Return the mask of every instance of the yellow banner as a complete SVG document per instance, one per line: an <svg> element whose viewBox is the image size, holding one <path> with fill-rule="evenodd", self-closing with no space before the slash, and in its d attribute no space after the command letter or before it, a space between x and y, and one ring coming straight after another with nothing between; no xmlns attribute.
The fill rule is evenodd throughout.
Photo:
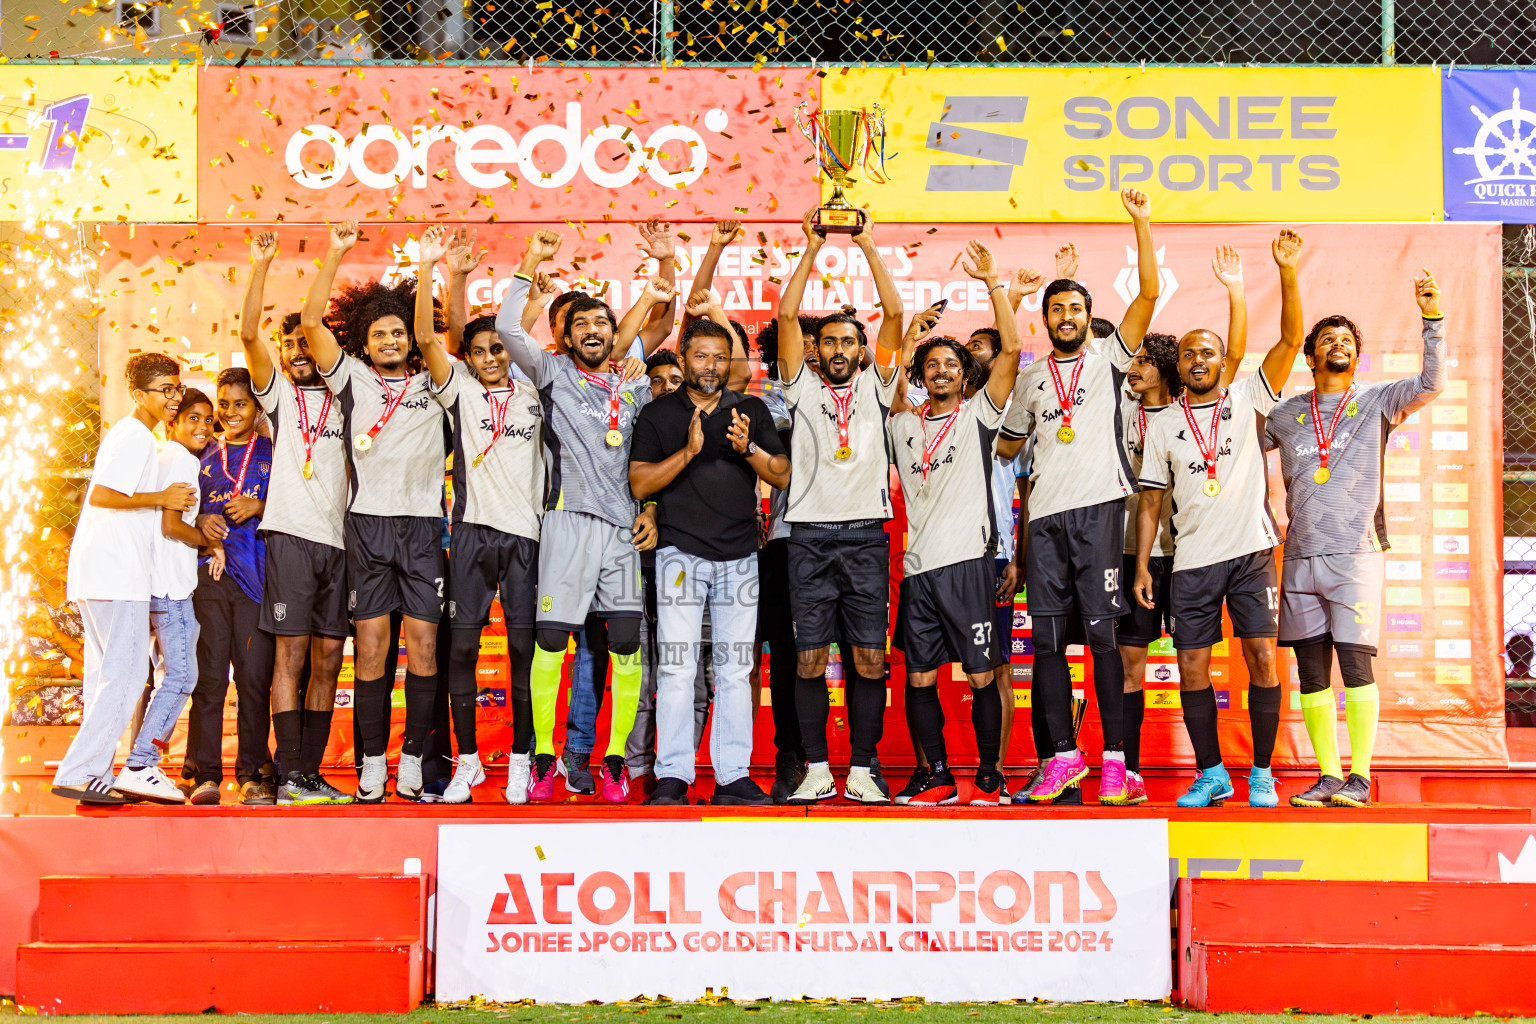
<svg viewBox="0 0 1536 1024"><path fill-rule="evenodd" d="M0 219L159 222L196 220L196 69L166 65L0 67Z"/></svg>
<svg viewBox="0 0 1536 1024"><path fill-rule="evenodd" d="M1347 880L1393 880L1420 881L1428 879L1428 825L1419 824L1263 823L1179 822L1169 822L1169 855L1179 877L1296 878Z"/></svg>
<svg viewBox="0 0 1536 1024"><path fill-rule="evenodd" d="M1155 194L1154 216L1163 221L1205 222L1357 220L1432 220L1442 218L1439 83L1433 68L1349 69L1007 69L853 70L824 79L823 104L826 109L882 105L888 114L886 185L862 181L849 191L850 200L886 219L905 221L1117 221L1126 218L1117 191L1130 186Z"/></svg>

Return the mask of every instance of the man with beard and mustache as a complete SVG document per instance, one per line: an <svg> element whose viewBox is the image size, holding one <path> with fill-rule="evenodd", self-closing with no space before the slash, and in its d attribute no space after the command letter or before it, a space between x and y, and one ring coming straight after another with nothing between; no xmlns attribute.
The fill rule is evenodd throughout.
<svg viewBox="0 0 1536 1024"><path fill-rule="evenodd" d="M541 533L537 612L530 684L536 743L528 799L545 801L552 796L556 767L553 734L562 665L571 634L582 629L591 610L606 619L609 650L613 660L610 735L600 774L602 800L622 804L630 792L623 751L634 722L641 687L640 624L642 610L640 550L654 542L627 483L630 441L639 412L650 399L649 381L639 372L632 378L607 372L615 341L616 321L611 309L597 298L579 298L566 305L565 350L559 355L540 349L521 324L528 288L541 263L556 256L563 238L550 230L537 230L497 314L496 329L511 358L537 388L542 403L548 484ZM641 298L652 306L669 301L671 285L653 277Z"/></svg>
<svg viewBox="0 0 1536 1024"><path fill-rule="evenodd" d="M1320 778L1309 790L1290 799L1293 806L1367 806L1370 801L1370 764L1380 707L1372 668L1384 579L1384 552L1389 547L1384 514L1383 457L1389 431L1438 396L1445 384L1446 353L1439 287L1428 269L1412 283L1422 317L1423 361L1417 377L1360 386L1354 380L1364 342L1356 325L1343 315L1327 316L1311 327L1303 349L1314 376L1314 390L1282 401L1267 419L1266 446L1279 449L1289 519L1282 571L1278 643L1294 648L1304 722L1320 767ZM1336 707L1330 679L1335 650L1345 687L1345 708L1351 755L1350 773L1345 779L1336 741Z"/></svg>
<svg viewBox="0 0 1536 1024"><path fill-rule="evenodd" d="M775 488L788 485L791 465L763 400L726 389L734 339L732 330L710 320L696 319L683 332L678 345L684 376L684 386L650 403L639 415L628 469L629 487L640 501L657 501L660 538L656 561L658 647L661 653L656 695L656 787L646 804L686 804L695 773L695 682L703 639L705 609L709 611L715 688L710 747L715 786L712 805L766 805L772 801L748 776L752 739L753 704L750 680L757 623L758 478Z"/></svg>
<svg viewBox="0 0 1536 1024"><path fill-rule="evenodd" d="M1034 714L1044 714L1054 751L1032 788L1013 795L1048 803L1085 778L1090 770L1073 734L1072 685L1066 654L1069 619L1080 616L1093 662L1094 685L1102 726L1105 774L1124 771L1121 705L1124 677L1115 637L1114 622L1125 610L1120 597L1125 498L1137 489L1124 449L1120 391L1128 368L1152 319L1159 291L1159 274L1150 231L1150 199L1144 194L1127 188L1120 195L1135 227L1138 249L1139 294L1130 302L1119 328L1105 339L1091 339L1092 300L1084 284L1059 278L1045 288L1041 309L1052 352L1020 373L998 445L998 457L1011 458L1021 450L1027 437L1034 436L1024 563L1034 647Z"/></svg>
<svg viewBox="0 0 1536 1024"><path fill-rule="evenodd" d="M1263 438L1266 417L1274 408L1303 341L1296 273L1302 239L1290 230L1282 230L1271 247L1281 278L1281 339L1266 355L1258 372L1227 389L1221 386L1224 347L1218 335L1201 328L1179 339L1179 375L1186 392L1174 407L1148 423L1140 474L1142 491L1138 507L1135 599L1146 610L1157 602L1149 563L1167 491L1174 506L1169 528L1176 541L1168 594L1174 648L1178 656L1182 711L1201 775L1177 802L1186 808L1218 805L1235 793L1220 752L1216 698L1210 679L1211 648L1222 640L1223 599L1249 673L1248 704L1255 762L1249 777L1249 804L1271 808L1278 802L1270 764L1278 729L1281 689L1273 671L1279 597L1272 551L1281 538L1269 502Z"/></svg>
<svg viewBox="0 0 1536 1024"><path fill-rule="evenodd" d="M353 797L330 786L320 775L320 764L328 742L344 642L349 632L344 527L348 480L342 410L322 381L296 312L283 316L277 335L278 366L260 334L266 276L279 248L276 232L260 232L251 244L252 268L240 321L240 336L257 399L272 425L273 458L266 511L261 522L268 552L259 626L276 637L271 703L280 779L276 802L283 805L350 803ZM309 678L301 710L298 686L308 658Z"/></svg>
<svg viewBox="0 0 1536 1024"><path fill-rule="evenodd" d="M992 451L1018 371L1021 338L992 254L978 242L971 242L962 270L988 287L1001 343L992 371L975 399L965 399L966 385L983 377L970 352L953 338L933 338L918 347L909 369L912 384L927 389L928 401L911 416L902 400L886 425L905 499L908 531L896 638L907 659L906 711L924 753L928 769L926 787L908 796L908 806L937 806L958 802L958 787L948 765L936 682L938 666L959 661L971 687L973 724L980 761L970 805L995 807L1006 798L1006 781L999 770L1002 706L994 675L999 665L1007 665L1006 640L995 632L996 553L1001 511L994 506L991 478L997 469Z"/></svg>
<svg viewBox="0 0 1536 1024"><path fill-rule="evenodd" d="M444 445L443 408L432 398L429 374L412 371L424 308L428 329L434 324L429 280L419 295L414 280L394 287L369 284L348 286L336 299L341 343L323 318L340 263L359 238L355 221L332 226L328 251L300 319L314 362L341 409L351 483L344 529L348 568L348 604L355 624L355 713L362 724L362 770L354 800L364 803L382 803L388 786L386 708L394 683L384 672L392 641L391 612L403 612L402 634L407 653L405 734L396 780L396 795L414 802L423 795L422 754L432 725L437 682L437 629L443 612L445 575L442 545Z"/></svg>
<svg viewBox="0 0 1536 1024"><path fill-rule="evenodd" d="M788 569L797 658L796 706L808 769L788 803L809 804L837 796L827 753L828 692L825 676L832 641L846 637L852 649L842 647L852 763L844 789L845 798L863 803L890 803L889 786L870 769L882 728L886 700L885 655L889 618L889 541L883 525L892 516L885 420L899 393L902 373L896 364L903 334L903 302L874 243L872 217L852 239L866 259L878 291L883 319L877 340L879 365L863 373L858 368L867 345L862 324L853 316L835 312L819 322L814 340L816 366L806 363L799 305L825 237L813 229L814 207L804 217L805 248L783 291L777 313L779 377L791 420L791 475L785 519L791 526Z"/></svg>

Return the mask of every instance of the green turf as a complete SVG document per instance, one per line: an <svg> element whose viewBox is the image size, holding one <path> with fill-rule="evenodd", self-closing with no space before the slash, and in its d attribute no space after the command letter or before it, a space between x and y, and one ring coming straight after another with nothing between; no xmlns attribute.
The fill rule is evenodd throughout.
<svg viewBox="0 0 1536 1024"><path fill-rule="evenodd" d="M713 1003L630 1003L597 1005L521 1004L429 1006L403 1015L375 1014L239 1015L230 1021L242 1024L524 1024L563 1024L567 1022L612 1022L645 1018L648 1024L678 1021L699 1024L743 1024L752 1018L853 1024L870 1017L952 1024L1168 1024L1357 1024L1372 1020L1371 1015L1327 1015L1293 1014L1274 1015L1197 1013L1166 1004L1076 1003L962 1003L930 1004L914 1001L884 1002L721 1002ZM83 1016L67 1018L73 1024L208 1024L208 1015L169 1016ZM0 1006L0 1024L17 1024L18 1009L8 1002ZM1386 1022L1444 1021L1456 1018L1385 1016L1373 1019Z"/></svg>

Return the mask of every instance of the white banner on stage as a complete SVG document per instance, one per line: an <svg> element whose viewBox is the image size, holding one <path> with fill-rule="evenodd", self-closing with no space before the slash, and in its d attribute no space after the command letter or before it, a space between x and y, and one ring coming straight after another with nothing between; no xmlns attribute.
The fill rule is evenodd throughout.
<svg viewBox="0 0 1536 1024"><path fill-rule="evenodd" d="M920 996L945 1001L1032 998L1083 1000L1159 999L1170 993L1167 824L1161 820L797 820L608 822L569 824L445 825L439 829L435 990L439 1000L611 1001L639 996L756 998Z"/></svg>

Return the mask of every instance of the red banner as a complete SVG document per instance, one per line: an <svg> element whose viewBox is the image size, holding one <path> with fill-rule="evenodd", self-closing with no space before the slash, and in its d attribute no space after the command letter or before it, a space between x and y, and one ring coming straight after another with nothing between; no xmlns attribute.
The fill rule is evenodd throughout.
<svg viewBox="0 0 1536 1024"><path fill-rule="evenodd" d="M1345 311L1365 333L1362 382L1399 378L1418 372L1422 345L1410 279L1421 265L1436 271L1449 313L1449 384L1442 397L1393 432L1385 467L1389 552L1381 649L1375 672L1383 694L1377 764L1455 767L1505 765L1501 606L1501 310L1498 231L1495 226L1432 224L1302 225L1306 243L1301 279L1307 321ZM108 382L118 381L130 347L163 346L210 375L239 353L235 322L247 268L247 228L108 227L104 261L101 369ZM992 320L984 289L955 269L964 241L979 234L1007 270L1028 264L1051 272L1051 252L1069 240L1083 253L1079 277L1094 290L1095 314L1118 321L1135 283L1133 240L1129 225L1019 225L1004 233L993 225L878 225L877 238L909 313L942 297L951 300L939 330L962 337ZM1226 295L1209 270L1216 244L1234 243L1244 258L1250 323L1249 363L1255 365L1278 334L1279 288L1269 249L1273 228L1256 225L1157 225L1154 230L1164 282L1154 329L1178 334L1202 325L1226 334ZM730 314L754 330L771 315L800 243L798 225L757 222L723 255L714 282ZM584 284L622 309L642 287L634 225L617 223L569 229L556 265L566 285ZM1143 762L1149 766L1192 763L1179 709L1177 664L1165 639L1150 655ZM826 312L850 301L873 321L874 284L858 248L836 238L823 248L804 306ZM271 323L297 308L327 241L319 228L283 227L267 299ZM1245 668L1235 643L1218 648L1211 666L1228 762L1241 765L1250 751ZM515 223L480 229L490 254L468 289L470 302L492 312L537 223ZM414 252L411 224L369 226L342 275L387 277ZM1024 699L1032 666L1026 604L1022 596L1015 612L1014 671L1021 706L1007 759L1017 764L1033 761ZM1313 763L1296 701L1294 666L1284 653L1278 661L1286 693L1276 765L1288 767ZM910 756L902 709L902 659L893 654L889 711L881 754L894 765ZM961 759L974 750L964 685L943 685L951 749ZM680 227L679 280L685 289L708 240L706 228ZM1036 299L1020 310L1027 360L1047 351ZM772 762L771 715L760 711L755 756ZM121 387L105 388L102 413L109 423L126 412ZM1092 703L1091 670L1082 654L1072 654L1074 681ZM834 760L846 749L846 724L834 690ZM1310 389L1310 375L1301 361L1283 390L1287 396ZM1084 724L1084 748L1097 749L1096 711L1090 706ZM1284 519L1283 484L1272 479L1274 511Z"/></svg>
<svg viewBox="0 0 1536 1024"><path fill-rule="evenodd" d="M199 78L198 209L203 221L316 223L329 220L566 221L637 220L655 213L671 219L797 219L818 195L808 143L794 127L795 106L815 95L817 79L806 69L539 69L499 68L207 68Z"/></svg>

